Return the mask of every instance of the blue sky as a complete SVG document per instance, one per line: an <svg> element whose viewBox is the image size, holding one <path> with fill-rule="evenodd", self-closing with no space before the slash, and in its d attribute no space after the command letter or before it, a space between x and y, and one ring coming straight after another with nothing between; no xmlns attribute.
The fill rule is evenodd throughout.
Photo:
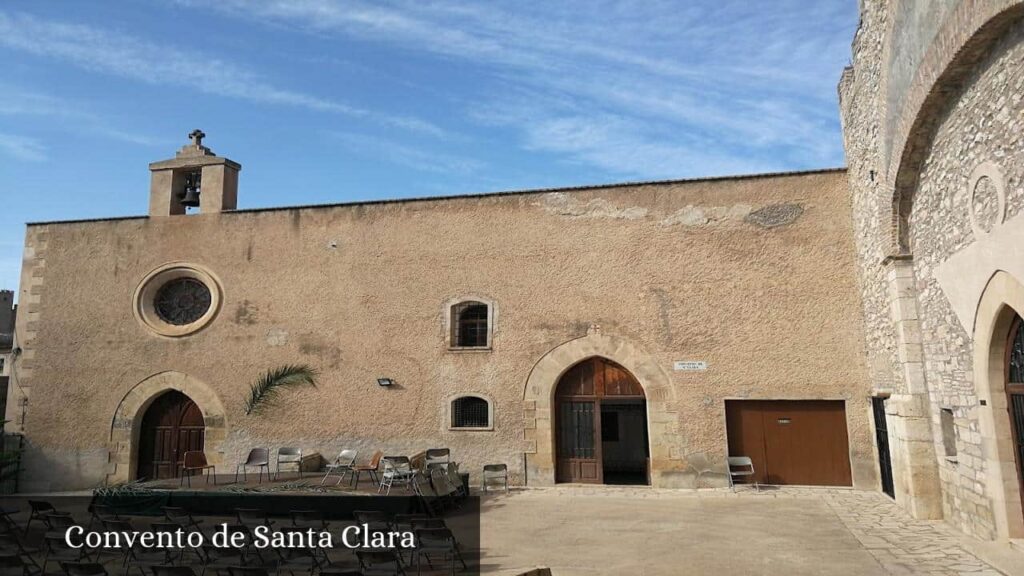
<svg viewBox="0 0 1024 576"><path fill-rule="evenodd" d="M855 0L693 1L517 1L513 2L293 0L133 0L101 2L12 0L0 3L0 287L17 288L25 222L144 214L147 209L148 163L172 156L193 128L202 128L213 151L242 163L239 207L275 206L830 167L843 165L836 87L858 20Z"/></svg>

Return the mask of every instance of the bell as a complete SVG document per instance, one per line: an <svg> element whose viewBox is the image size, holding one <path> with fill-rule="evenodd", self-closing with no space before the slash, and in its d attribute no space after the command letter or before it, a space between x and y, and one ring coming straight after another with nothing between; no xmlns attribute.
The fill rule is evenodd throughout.
<svg viewBox="0 0 1024 576"><path fill-rule="evenodd" d="M189 207L200 207L200 201L199 197L200 193L201 172L197 171L186 173L184 190L177 195L182 206Z"/></svg>
<svg viewBox="0 0 1024 576"><path fill-rule="evenodd" d="M188 187L185 191L180 201L181 205L187 207L200 207L200 201L199 197L200 193L199 189L192 187Z"/></svg>

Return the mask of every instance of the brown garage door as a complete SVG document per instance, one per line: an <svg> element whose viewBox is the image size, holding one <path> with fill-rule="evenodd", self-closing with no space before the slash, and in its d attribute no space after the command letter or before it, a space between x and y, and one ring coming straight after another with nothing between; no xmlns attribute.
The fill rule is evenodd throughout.
<svg viewBox="0 0 1024 576"><path fill-rule="evenodd" d="M733 456L743 455L752 458L758 483L779 484L851 486L851 475L844 401L740 401L726 400L726 409L729 452Z"/></svg>

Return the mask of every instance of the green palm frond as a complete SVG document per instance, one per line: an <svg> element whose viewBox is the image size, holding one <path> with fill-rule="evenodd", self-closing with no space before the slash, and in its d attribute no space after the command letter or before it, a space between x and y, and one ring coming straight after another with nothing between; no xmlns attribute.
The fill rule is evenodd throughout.
<svg viewBox="0 0 1024 576"><path fill-rule="evenodd" d="M305 385L316 387L316 378L319 372L307 365L285 365L273 370L269 370L255 383L250 386L250 394L246 401L245 411L246 415L260 414L275 404L281 391L287 388Z"/></svg>

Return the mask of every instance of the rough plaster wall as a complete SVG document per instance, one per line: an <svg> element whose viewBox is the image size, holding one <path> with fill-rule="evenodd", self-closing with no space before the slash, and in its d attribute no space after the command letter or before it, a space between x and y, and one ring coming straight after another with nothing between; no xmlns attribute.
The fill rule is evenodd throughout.
<svg viewBox="0 0 1024 576"><path fill-rule="evenodd" d="M887 27L888 10L883 2L864 2L861 16L861 24L853 45L853 67L846 72L840 86L840 92L844 142L853 210L858 278L865 325L867 357L872 384L877 389L905 393L892 319L886 268L882 260L890 254L890 230L887 225L891 211L891 198L884 183L886 179L884 171L888 164L880 148L881 121L885 116L879 93L881 81L885 31Z"/></svg>
<svg viewBox="0 0 1024 576"><path fill-rule="evenodd" d="M971 335L962 327L933 275L936 266L975 240L969 217L968 177L977 165L991 160L1004 171L1008 218L1024 208L1024 27L1018 27L995 45L990 56L980 65L944 115L922 169L920 182L915 194L910 231L915 262L926 364L926 375L932 394L935 438L941 438L938 409L951 408L955 416L957 462L947 461L941 442L936 445L947 517L967 532L989 540L996 535L990 500L985 495L985 471L976 406L978 401L973 375Z"/></svg>
<svg viewBox="0 0 1024 576"><path fill-rule="evenodd" d="M871 444L863 341L854 276L850 209L844 171L809 175L684 183L496 197L49 225L40 321L31 346L35 361L26 431L29 438L28 481L41 488L79 487L101 483L112 414L128 390L148 376L168 369L188 373L213 389L227 409L223 461L233 465L253 445L297 445L329 455L346 446L406 453L446 444L471 472L488 462L508 462L517 482L523 482L523 390L532 366L548 351L599 323L604 333L628 339L669 370L674 360L702 359L711 367L704 373L672 372L679 422L678 452L721 460L725 453L724 398L846 398L855 485L872 489L877 483ZM133 316L132 294L147 271L178 259L205 265L224 284L224 305L211 325L191 336L173 340L152 335ZM323 371L318 389L289 393L286 404L260 419L243 415L241 406L248 385L262 370L288 362L308 362ZM447 351L444 304L466 294L493 299L498 310L492 352L459 353ZM448 431L444 399L459 393L479 393L494 400L494 431ZM775 204L798 204L803 211L788 224L770 227L744 220L750 213ZM399 385L383 390L374 382L378 376L393 377ZM30 226L27 241L32 252L38 236Z"/></svg>

